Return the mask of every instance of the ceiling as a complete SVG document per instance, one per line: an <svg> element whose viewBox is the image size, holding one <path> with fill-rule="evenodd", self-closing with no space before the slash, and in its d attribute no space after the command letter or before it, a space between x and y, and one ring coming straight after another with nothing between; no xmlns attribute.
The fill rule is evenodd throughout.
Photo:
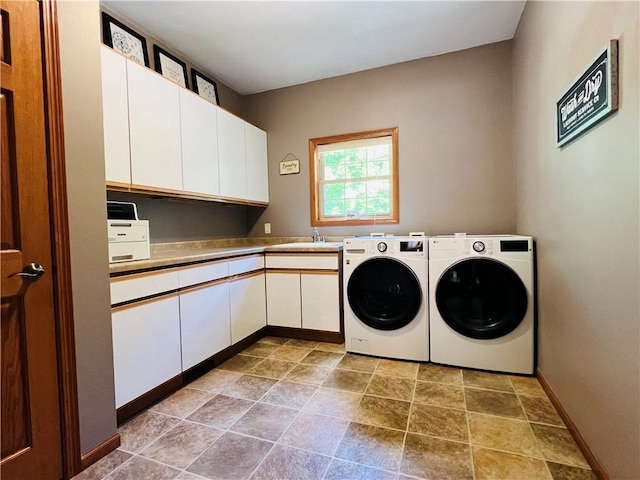
<svg viewBox="0 0 640 480"><path fill-rule="evenodd" d="M104 6L135 24L193 62L242 95L256 93L492 43L512 38L525 5L525 1L284 1L229 1L101 0Z"/></svg>

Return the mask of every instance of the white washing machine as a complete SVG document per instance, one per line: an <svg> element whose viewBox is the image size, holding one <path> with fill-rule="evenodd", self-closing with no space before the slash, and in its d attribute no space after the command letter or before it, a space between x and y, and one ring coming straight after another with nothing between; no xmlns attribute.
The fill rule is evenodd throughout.
<svg viewBox="0 0 640 480"><path fill-rule="evenodd" d="M430 353L432 362L455 366L509 373L531 374L535 372L536 331L534 281L534 259L533 238L524 236L497 235L493 236L439 236L429 238L430 318Z"/></svg>
<svg viewBox="0 0 640 480"><path fill-rule="evenodd" d="M346 350L350 352L404 360L429 361L428 324L428 237L398 236L394 237L361 237L344 239L343 248L344 302L344 325Z"/></svg>

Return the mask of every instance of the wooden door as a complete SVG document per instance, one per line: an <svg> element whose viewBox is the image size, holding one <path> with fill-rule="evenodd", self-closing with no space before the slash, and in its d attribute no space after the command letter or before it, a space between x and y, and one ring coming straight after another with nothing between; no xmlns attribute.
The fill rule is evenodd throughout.
<svg viewBox="0 0 640 480"><path fill-rule="evenodd" d="M0 249L1 279L1 351L0 364L1 386L1 449L0 476L4 479L57 479L62 477L60 418L55 316L53 291L51 237L49 208L41 43L40 38L40 6L37 0L1 2L0 63L1 201ZM42 265L45 272L41 277L16 276L31 262Z"/></svg>

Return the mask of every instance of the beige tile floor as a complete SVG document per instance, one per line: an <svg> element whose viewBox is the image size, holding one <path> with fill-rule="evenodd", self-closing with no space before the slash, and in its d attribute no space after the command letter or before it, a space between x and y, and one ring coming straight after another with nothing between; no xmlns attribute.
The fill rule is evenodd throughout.
<svg viewBox="0 0 640 480"><path fill-rule="evenodd" d="M541 479L572 480L596 478L536 379L449 368L430 364L389 360L345 353L342 345L267 337L121 426L121 447L77 476L76 480L98 479L113 480L279 479L286 480L319 479L334 480L357 479L381 480L432 479Z"/></svg>

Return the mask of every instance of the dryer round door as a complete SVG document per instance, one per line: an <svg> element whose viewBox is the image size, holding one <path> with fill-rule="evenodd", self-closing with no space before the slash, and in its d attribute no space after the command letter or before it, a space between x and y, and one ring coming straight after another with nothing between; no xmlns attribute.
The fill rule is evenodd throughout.
<svg viewBox="0 0 640 480"><path fill-rule="evenodd" d="M518 275L508 266L498 261L474 258L456 263L447 269L438 280L435 296L437 307L444 321L454 330L464 336L477 339L494 339L507 335L517 328L524 318L528 305L526 288Z"/></svg>
<svg viewBox="0 0 640 480"><path fill-rule="evenodd" d="M347 298L352 311L360 321L372 328L379 330L396 330L409 324L416 316L422 304L422 293L419 281L414 272L407 265L400 261L385 257L367 260L355 268L349 279L347 287Z"/></svg>

